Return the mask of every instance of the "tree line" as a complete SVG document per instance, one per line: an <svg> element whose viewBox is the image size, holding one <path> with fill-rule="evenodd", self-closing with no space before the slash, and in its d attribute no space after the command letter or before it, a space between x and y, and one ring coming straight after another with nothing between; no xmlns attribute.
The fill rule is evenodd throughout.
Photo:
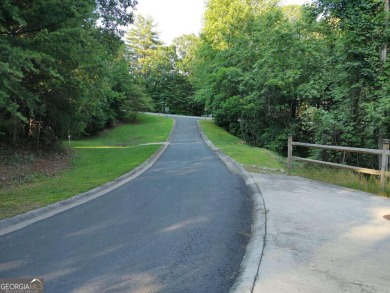
<svg viewBox="0 0 390 293"><path fill-rule="evenodd" d="M366 0L347 1L343 0L315 0L304 6L280 6L278 1L266 0L259 1L245 0L208 0L202 32L193 69L197 100L205 101L207 110L214 113L216 123L254 145L265 147L285 153L287 135L293 133L296 140L324 144L377 148L382 138L390 138L390 85L387 46L389 42L389 23L388 1ZM342 154L337 155L328 151L313 151L310 155L336 161L349 159L354 164L377 165L377 159Z"/></svg>
<svg viewBox="0 0 390 293"><path fill-rule="evenodd" d="M153 19L140 16L136 21L135 26L127 35L128 49L135 73L141 80L157 111L163 112L166 105L174 113L195 115L212 113L216 123L232 133L243 138L247 143L285 153L287 146L287 135L293 133L296 140L324 144L377 148L383 138L390 137L390 126L389 67L387 59L387 45L389 41L389 23L388 1L366 0L351 1L339 0L315 0L303 6L281 6L278 0L207 0L201 36L188 35L177 38L170 47L160 43ZM307 155L326 160L376 167L378 159L363 155L338 154L331 151L313 150Z"/></svg>
<svg viewBox="0 0 390 293"><path fill-rule="evenodd" d="M196 35L182 36L176 39L172 45L164 45L160 40L153 19L141 15L135 18L133 11L137 4L137 0L88 0L84 1L66 0L29 0L25 1L5 0L0 2L0 144L20 146L52 147L70 136L74 138L96 134L103 129L112 125L119 120L134 120L137 111L166 111L175 114L202 115L204 106L202 102L195 101L195 89L190 80L190 60L193 56Z"/></svg>
<svg viewBox="0 0 390 293"><path fill-rule="evenodd" d="M93 134L130 114L140 110L192 115L213 114L216 123L251 144L285 153L288 134L293 133L296 140L324 144L377 148L382 138L390 138L390 88L387 49L389 41L389 23L388 0L314 0L303 6L281 6L278 0L207 0L201 36L187 35L176 38L169 46L162 43L152 18L139 15L133 20L133 14L128 11L137 4L134 0L96 0L81 1L35 0L25 1L3 0L0 6L0 141L17 143L21 138L36 142L62 139L68 135L77 136ZM312 151L310 155L332 161L349 160L355 164L376 165L378 160L344 154L338 155L327 151ZM126 34L119 28L132 23Z"/></svg>
<svg viewBox="0 0 390 293"><path fill-rule="evenodd" d="M157 26L152 18L138 15L133 26L126 35L127 52L133 73L138 79L143 86L147 94L152 100L154 108L156 112L168 112L172 114L202 115L204 110L204 102L195 99L195 88L192 80L193 72L192 68L199 39L193 34L180 36L173 40L172 44L166 45L160 40Z"/></svg>
<svg viewBox="0 0 390 293"><path fill-rule="evenodd" d="M129 64L125 58L125 47L121 38L124 32L120 29L133 21L132 9L137 4L136 0L89 0L82 1L68 0L64 1L54 0L27 0L23 1L3 0L0 4L0 142L13 145L30 144L52 147L56 142L64 139L69 135L75 137L94 134L128 113L148 107L149 102L145 93L130 74Z"/></svg>

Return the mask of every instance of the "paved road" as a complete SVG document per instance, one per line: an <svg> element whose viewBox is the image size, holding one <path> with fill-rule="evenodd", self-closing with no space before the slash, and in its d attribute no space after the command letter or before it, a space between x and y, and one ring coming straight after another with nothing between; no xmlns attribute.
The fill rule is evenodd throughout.
<svg viewBox="0 0 390 293"><path fill-rule="evenodd" d="M197 128L196 119L178 117L176 130L170 145L164 154L153 167L136 179L101 197L77 207L4 236L0 237L0 277L44 277L46 284L46 292L182 292L228 292L238 273L250 232L252 204L243 180L229 172L225 166L203 142Z"/></svg>

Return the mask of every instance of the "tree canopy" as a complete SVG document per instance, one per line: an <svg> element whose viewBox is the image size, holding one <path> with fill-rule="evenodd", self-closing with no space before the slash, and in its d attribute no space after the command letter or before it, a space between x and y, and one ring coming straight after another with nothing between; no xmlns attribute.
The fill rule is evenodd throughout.
<svg viewBox="0 0 390 293"><path fill-rule="evenodd" d="M194 64L194 81L197 99L204 101L208 110L214 113L216 123L233 133L242 137L249 143L285 152L287 134L294 133L297 139L324 144L349 145L365 147L377 147L378 139L390 136L390 124L389 67L385 52L389 41L388 14L383 1L367 0L352 1L336 0L317 0L305 6L279 6L278 1L222 0L209 0L205 14L205 21ZM331 156L326 152L314 152L318 156ZM329 157L339 161L340 157ZM375 160L366 164L375 164Z"/></svg>
<svg viewBox="0 0 390 293"><path fill-rule="evenodd" d="M277 0L207 0L203 28L200 36L186 35L176 38L170 46L162 43L153 19L139 14L125 36L125 45L121 39L123 26L133 22L132 10L138 1L124 0L73 1L44 0L24 1L4 0L0 5L0 140L16 143L20 138L36 141L63 138L69 132L73 135L93 134L130 112L147 109L164 112L167 107L171 113L197 115L213 113L216 123L251 144L285 152L287 134L294 133L296 139L315 143L375 147L381 139L390 137L390 74L387 50L390 37L388 1L366 0L349 1L341 0L316 0L304 6L281 6ZM325 151L315 151L310 155L324 157L335 161L345 159ZM377 161L358 157L349 158L357 163L376 165Z"/></svg>
<svg viewBox="0 0 390 293"><path fill-rule="evenodd" d="M184 35L174 40L172 45L165 45L160 41L156 26L153 19L149 17L148 18L138 15L133 26L126 35L127 49L131 65L147 93L152 99L154 103L154 109L159 112L166 112L165 109L169 109L169 112L175 114L200 115L203 113L203 103L195 101L195 91L191 82L192 66L197 38L195 35Z"/></svg>
<svg viewBox="0 0 390 293"><path fill-rule="evenodd" d="M43 0L19 1L3 0L0 4L0 139L15 144L21 139L35 141L39 144L39 139L50 145L58 139L64 139L68 133L74 136L95 133L122 115L125 110L138 110L145 102L144 96L133 80L123 53L123 43L120 39L122 32L120 26L131 23L133 16L131 10L137 1L125 0L73 1ZM132 99L136 99L138 103L128 103Z"/></svg>

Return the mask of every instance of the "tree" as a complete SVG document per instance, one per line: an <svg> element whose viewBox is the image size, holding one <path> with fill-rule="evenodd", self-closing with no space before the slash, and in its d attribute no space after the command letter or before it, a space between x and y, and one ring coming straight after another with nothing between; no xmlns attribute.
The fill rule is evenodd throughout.
<svg viewBox="0 0 390 293"><path fill-rule="evenodd" d="M129 8L133 7L137 1L122 0L112 1L66 1L50 0L18 1L5 0L0 3L0 73L0 135L16 144L19 138L28 138L37 140L44 139L48 143L52 143L69 132L75 135L83 134L88 125L97 121L100 128L115 117L106 107L116 94L111 86L111 60L115 59L121 46L119 25L128 23L132 18Z"/></svg>
<svg viewBox="0 0 390 293"><path fill-rule="evenodd" d="M106 30L117 35L122 36L125 32L124 27L133 22L133 14L128 12L137 5L138 1L136 0L96 0L96 10L98 14L101 21L101 27Z"/></svg>
<svg viewBox="0 0 390 293"><path fill-rule="evenodd" d="M199 42L199 38L193 34L183 35L174 39L173 42L173 46L175 47L177 59L176 65L181 74L188 76L192 75L193 64L195 61L195 52Z"/></svg>
<svg viewBox="0 0 390 293"><path fill-rule="evenodd" d="M153 54L156 49L163 44L162 43L159 38L157 31L155 30L156 26L153 19L150 17L145 17L141 15L138 15L133 26L126 35L126 39L128 51L128 54L131 60L132 68L136 70L135 73L147 77L147 73L148 69L147 64L148 64L148 60Z"/></svg>
<svg viewBox="0 0 390 293"><path fill-rule="evenodd" d="M389 91L389 67L383 53L389 42L388 1L364 0L357 1L331 0L318 0L302 8L295 6L283 7L276 5L276 1L210 0L205 13L205 23L196 53L193 81L196 87L196 97L206 103L206 107L214 114L216 123L237 135L242 135L245 140L255 145L264 146L283 152L285 151L287 134L293 132L298 139L324 144L352 145L366 147L376 147L378 139L389 136L389 112L390 108ZM325 152L313 152L311 156L323 156L336 161L341 158ZM365 157L352 163L371 164Z"/></svg>
<svg viewBox="0 0 390 293"><path fill-rule="evenodd" d="M335 113L339 124L344 126L341 136L342 143L372 147L376 147L378 139L390 135L388 115L389 107L384 105L390 105L388 96L389 88L389 77L388 62L381 61L380 51L389 41L389 33L385 23L389 15L385 11L383 1L359 1L352 3L344 1L315 1L313 7L316 15L323 15L322 21L328 24L334 31L338 32L339 38L334 42L338 49L335 53L336 58L332 58L337 69L332 94L335 102L331 111Z"/></svg>
<svg viewBox="0 0 390 293"><path fill-rule="evenodd" d="M151 97L154 102L154 108L159 111L164 110L165 107L169 107L171 113L182 114L194 114L198 115L202 114L203 108L203 103L197 103L194 99L194 90L190 81L191 69L191 64L193 56L194 44L196 41L196 36L183 36L174 40L173 46L166 46L161 43L152 18L146 18L140 15L136 19L134 26L129 31L126 36L129 58L135 73L142 77L142 82L147 93Z"/></svg>

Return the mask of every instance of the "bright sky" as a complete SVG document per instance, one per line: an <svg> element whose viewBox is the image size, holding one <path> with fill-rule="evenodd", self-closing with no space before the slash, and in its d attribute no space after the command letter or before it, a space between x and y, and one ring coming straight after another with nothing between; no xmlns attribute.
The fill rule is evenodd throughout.
<svg viewBox="0 0 390 293"><path fill-rule="evenodd" d="M159 32L160 38L165 44L170 44L173 39L184 34L189 34L193 33L198 34L201 30L204 7L204 0L167 0L163 1L159 0L139 0L136 9L136 13L142 14L144 16L151 16L157 24L157 31ZM303 4L307 0L284 0L282 4Z"/></svg>

